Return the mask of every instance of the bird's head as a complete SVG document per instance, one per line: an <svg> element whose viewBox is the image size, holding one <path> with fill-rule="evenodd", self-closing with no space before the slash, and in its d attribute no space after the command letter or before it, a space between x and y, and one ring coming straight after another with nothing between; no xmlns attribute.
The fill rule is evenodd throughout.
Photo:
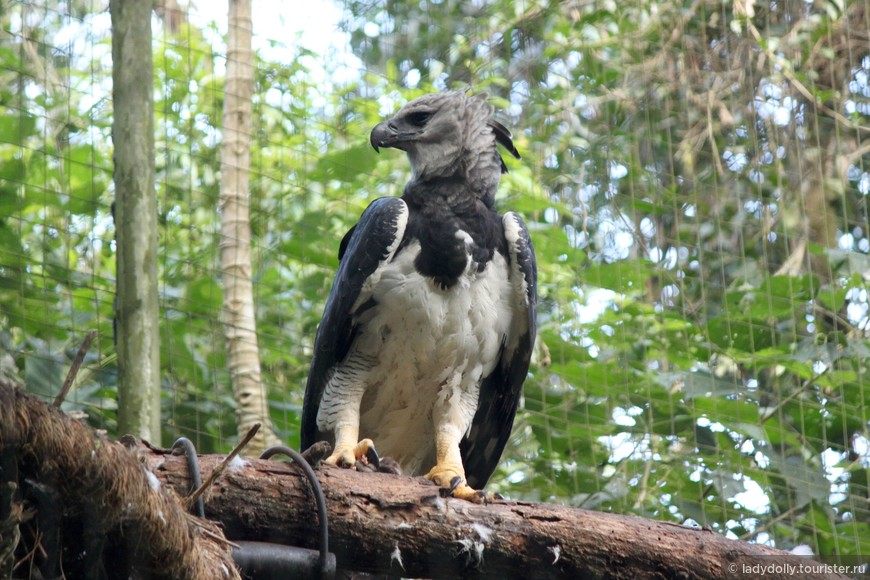
<svg viewBox="0 0 870 580"><path fill-rule="evenodd" d="M495 145L499 143L517 158L521 158L511 139L511 134L503 125L492 119L493 107L487 101L486 93L469 96L464 90L422 96L408 103L391 118L376 125L371 133L370 140L375 150L388 147L400 149L407 153L416 180L423 181L434 178L461 177L473 182L478 180L488 190L497 187L499 174L508 171Z"/></svg>

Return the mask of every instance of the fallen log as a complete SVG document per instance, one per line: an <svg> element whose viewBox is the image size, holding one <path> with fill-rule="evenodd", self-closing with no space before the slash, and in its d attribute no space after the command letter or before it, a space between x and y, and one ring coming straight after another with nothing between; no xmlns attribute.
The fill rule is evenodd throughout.
<svg viewBox="0 0 870 580"><path fill-rule="evenodd" d="M756 578L760 566L766 566L766 578L795 578L792 566L812 564L810 560L764 546L731 540L711 531L640 518L537 503L502 501L483 506L440 496L437 487L422 478L351 471L324 464L316 470L327 500L331 551L335 552L339 568L409 577L482 578ZM224 472L205 496L206 516L219 522L230 539L266 541L317 549L317 520L314 500L302 471L291 463L250 459ZM145 461L161 481L181 491L191 486L184 459L143 450ZM221 457L208 454L200 458L203 478L221 461ZM800 578L838 578L825 572L800 574Z"/></svg>

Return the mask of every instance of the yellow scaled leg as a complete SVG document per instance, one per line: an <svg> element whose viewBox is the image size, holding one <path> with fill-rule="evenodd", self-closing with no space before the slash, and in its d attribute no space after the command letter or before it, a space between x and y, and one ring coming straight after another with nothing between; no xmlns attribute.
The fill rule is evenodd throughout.
<svg viewBox="0 0 870 580"><path fill-rule="evenodd" d="M447 431L439 430L436 435L436 464L425 476L453 497L480 504L491 503L496 497L491 493L474 489L467 485L459 448L459 437Z"/></svg>
<svg viewBox="0 0 870 580"><path fill-rule="evenodd" d="M364 464L373 464L376 469L379 465L379 460L372 439L363 439L358 442L358 427L349 425L345 425L335 428L335 447L333 452L324 462L346 468L354 467L358 460Z"/></svg>

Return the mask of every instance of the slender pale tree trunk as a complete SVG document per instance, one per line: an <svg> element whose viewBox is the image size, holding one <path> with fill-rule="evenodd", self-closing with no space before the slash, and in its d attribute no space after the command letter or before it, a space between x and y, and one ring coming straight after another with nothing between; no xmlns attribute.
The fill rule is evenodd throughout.
<svg viewBox="0 0 870 580"><path fill-rule="evenodd" d="M229 0L227 67L223 116L223 139L221 151L221 182L220 203L221 225L221 264L223 288L223 322L228 352L228 363L237 409L239 435L245 434L253 424L258 422L264 425L246 450L254 454L266 446L278 443L269 419L266 392L261 380L261 370L255 321L251 275L249 205L249 174L254 64L251 43L252 31L251 0Z"/></svg>
<svg viewBox="0 0 870 580"><path fill-rule="evenodd" d="M157 267L157 208L154 177L153 66L152 59L151 0L111 0L114 111L112 131L114 150L114 178L116 197L114 212L117 246L117 282L116 331L119 374L119 430L160 444L160 378Z"/></svg>

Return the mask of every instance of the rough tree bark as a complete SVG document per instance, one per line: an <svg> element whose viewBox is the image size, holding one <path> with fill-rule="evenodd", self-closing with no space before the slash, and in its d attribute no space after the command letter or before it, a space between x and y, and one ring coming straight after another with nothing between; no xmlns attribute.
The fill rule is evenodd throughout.
<svg viewBox="0 0 870 580"><path fill-rule="evenodd" d="M437 488L424 479L376 473L363 473L322 465L317 473L327 499L331 547L340 568L412 577L483 578L680 578L684 579L755 578L742 567L757 564L806 564L812 561L767 547L727 539L713 532L662 522L544 504L505 501L486 506L440 497ZM206 516L220 522L229 539L267 541L317 549L317 519L312 494L300 469L282 462L250 460L244 466L222 474L206 497ZM182 459L146 451L145 461L159 479L183 493L189 486L187 469ZM207 476L222 459L217 456L201 456L203 477ZM765 575L770 578L794 578L785 571ZM801 578L837 578L828 574L805 574Z"/></svg>
<svg viewBox="0 0 870 580"><path fill-rule="evenodd" d="M117 247L117 276L116 331L119 377L119 430L157 442L160 436L160 380L157 266L157 207L154 178L153 69L151 46L151 0L111 0L114 116L112 130L116 200L114 207Z"/></svg>
<svg viewBox="0 0 870 580"><path fill-rule="evenodd" d="M251 0L229 0L227 68L223 117L223 140L221 150L220 212L221 216L221 266L223 289L223 324L227 345L228 363L237 409L237 424L239 436L243 436L256 423L261 423L262 427L247 450L256 455L266 447L279 443L270 422L265 388L262 382L254 308L250 251L251 233L249 218L249 178L254 64L252 46Z"/></svg>

